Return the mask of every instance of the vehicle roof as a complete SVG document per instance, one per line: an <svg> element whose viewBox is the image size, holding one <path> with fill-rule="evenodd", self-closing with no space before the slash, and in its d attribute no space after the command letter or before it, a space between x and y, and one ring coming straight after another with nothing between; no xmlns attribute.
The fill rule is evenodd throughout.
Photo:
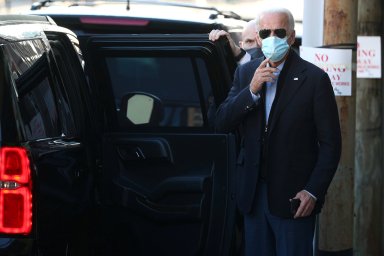
<svg viewBox="0 0 384 256"><path fill-rule="evenodd" d="M68 15L72 14L111 16L143 17L157 19L167 19L191 21L206 23L213 23L219 19L236 20L242 20L241 16L231 11L227 12L219 10L213 7L209 7L190 4L181 4L169 2L131 1L128 3L125 1L95 1L91 2L73 1L49 1L43 0L33 4L31 10L47 13Z"/></svg>
<svg viewBox="0 0 384 256"><path fill-rule="evenodd" d="M55 19L66 20L75 19L79 17L91 17L108 18L109 21L104 20L102 21L112 23L109 25L124 25L124 18L137 19L138 21L137 27L141 24L139 20L143 22L156 22L184 24L199 24L203 27L212 27L218 24L222 25L229 29L242 29L246 22L238 14L231 12L224 12L212 7L208 7L189 4L181 4L169 2L132 1L128 2L124 1L96 1L92 2L70 1L57 1L43 0L33 4L31 9L30 14L45 15L49 15ZM100 22L103 20L93 21L88 20L88 22ZM113 18L121 18L121 20L113 20ZM87 21L81 20L84 24Z"/></svg>

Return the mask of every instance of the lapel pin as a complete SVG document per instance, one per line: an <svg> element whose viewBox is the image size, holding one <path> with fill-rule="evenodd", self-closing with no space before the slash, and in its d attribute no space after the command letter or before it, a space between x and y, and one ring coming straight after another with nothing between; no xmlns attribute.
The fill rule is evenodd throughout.
<svg viewBox="0 0 384 256"><path fill-rule="evenodd" d="M297 82L298 78L296 77L292 80L296 80Z"/></svg>

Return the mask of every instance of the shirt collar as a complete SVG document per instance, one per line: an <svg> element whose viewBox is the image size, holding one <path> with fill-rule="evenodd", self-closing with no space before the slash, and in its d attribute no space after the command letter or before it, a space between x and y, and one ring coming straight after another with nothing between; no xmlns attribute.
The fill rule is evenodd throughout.
<svg viewBox="0 0 384 256"><path fill-rule="evenodd" d="M284 66L285 62L286 61L283 62L276 67L278 70L279 71L275 73L279 74L280 73Z"/></svg>

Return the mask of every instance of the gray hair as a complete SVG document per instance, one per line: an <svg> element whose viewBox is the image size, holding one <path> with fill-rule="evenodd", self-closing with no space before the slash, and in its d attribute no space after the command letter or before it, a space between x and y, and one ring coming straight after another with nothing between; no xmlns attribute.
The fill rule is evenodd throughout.
<svg viewBox="0 0 384 256"><path fill-rule="evenodd" d="M256 27L259 29L261 16L265 15L266 14L271 14L280 13L285 14L288 18L288 22L289 28L292 32L294 30L295 22L292 14L291 11L285 8L279 7L272 7L274 8L270 8L263 10L257 14L256 19L255 17L256 23Z"/></svg>

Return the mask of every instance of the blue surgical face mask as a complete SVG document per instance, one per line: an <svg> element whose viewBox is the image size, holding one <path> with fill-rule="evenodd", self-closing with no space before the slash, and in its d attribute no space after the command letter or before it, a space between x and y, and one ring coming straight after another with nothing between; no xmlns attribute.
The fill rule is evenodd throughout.
<svg viewBox="0 0 384 256"><path fill-rule="evenodd" d="M287 42L287 38L282 38L282 39L275 36L271 36L266 38L262 40L262 51L266 58L268 58L273 62L277 62L281 60L286 54L289 48L289 46Z"/></svg>

